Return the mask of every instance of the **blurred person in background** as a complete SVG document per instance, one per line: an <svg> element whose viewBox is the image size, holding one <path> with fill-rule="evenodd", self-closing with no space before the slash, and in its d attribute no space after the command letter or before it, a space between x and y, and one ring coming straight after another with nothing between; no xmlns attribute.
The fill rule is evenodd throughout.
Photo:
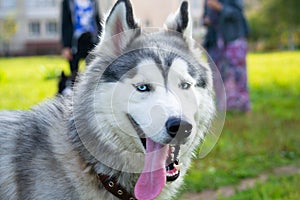
<svg viewBox="0 0 300 200"><path fill-rule="evenodd" d="M62 50L62 55L69 61L71 73L72 80L74 83L79 67L79 63L80 59L86 58L88 54L99 40L99 35L102 29L100 21L100 16L98 8L98 4L96 0L63 0L62 5L62 10L61 37L63 49Z"/></svg>
<svg viewBox="0 0 300 200"><path fill-rule="evenodd" d="M246 58L247 52L247 44L246 37L249 31L248 26L243 11L243 0L206 0L203 19L204 24L207 28L207 32L204 41L203 45L217 66L220 72L225 86L227 110L235 110L245 112L250 112L250 104L247 80ZM216 87L216 92L219 92Z"/></svg>

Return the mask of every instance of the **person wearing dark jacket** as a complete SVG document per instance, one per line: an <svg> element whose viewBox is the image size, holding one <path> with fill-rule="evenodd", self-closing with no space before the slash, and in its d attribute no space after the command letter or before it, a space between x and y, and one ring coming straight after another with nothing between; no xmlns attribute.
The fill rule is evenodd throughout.
<svg viewBox="0 0 300 200"><path fill-rule="evenodd" d="M102 29L100 21L101 21L99 12L98 8L98 4L96 0L63 0L61 8L62 8L61 33L61 39L63 48L62 50L62 54L69 62L72 76L72 80L74 81L78 71L78 67L80 59L86 58L89 52L95 45L98 41Z"/></svg>
<svg viewBox="0 0 300 200"><path fill-rule="evenodd" d="M250 112L250 104L247 80L246 58L247 50L247 43L246 38L249 32L249 31L246 19L243 13L243 0L206 0L203 19L204 23L207 27L207 31L203 45L206 50L216 64L219 70L225 86L227 110L238 110L244 112ZM216 88L217 93L221 91Z"/></svg>

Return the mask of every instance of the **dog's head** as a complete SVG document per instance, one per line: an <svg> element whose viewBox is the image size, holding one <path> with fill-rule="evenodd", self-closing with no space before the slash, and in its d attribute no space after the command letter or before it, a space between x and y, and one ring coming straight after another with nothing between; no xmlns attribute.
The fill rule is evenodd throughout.
<svg viewBox="0 0 300 200"><path fill-rule="evenodd" d="M154 199L161 191L167 181L174 181L180 176L179 161L183 161L184 165L188 164L192 153L196 146L203 139L213 117L214 109L212 82L212 73L205 61L201 57L201 52L196 50L191 38L192 30L192 23L187 2L183 2L177 12L168 18L165 29L155 32L141 29L134 17L131 5L128 0L119 0L114 6L106 20L101 42L93 52L93 59L83 80L83 89L87 93L92 90L94 95L90 95L90 102L81 102L91 104L97 121L92 125L96 127L102 125L96 137L106 141L105 145L110 142L122 152L127 151L143 154L144 162L142 166L142 172L135 186L135 195L140 199ZM101 134L101 130L112 130L107 134ZM80 99L86 94L81 92ZM185 173L186 167L181 173Z"/></svg>

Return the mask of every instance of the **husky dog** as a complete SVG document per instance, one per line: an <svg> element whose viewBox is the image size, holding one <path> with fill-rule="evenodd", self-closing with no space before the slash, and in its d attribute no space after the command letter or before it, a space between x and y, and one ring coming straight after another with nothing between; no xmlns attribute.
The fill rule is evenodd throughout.
<svg viewBox="0 0 300 200"><path fill-rule="evenodd" d="M201 56L200 51L195 49L191 38L192 30L192 23L187 2L183 2L177 12L166 20L166 28L156 31L144 31L135 20L129 0L118 0L106 18L104 31L100 42L92 52L92 60L75 84L72 96L68 97L58 96L27 111L4 111L0 113L0 199L22 199L26 200L89 199L112 200L116 199L163 200L170 199L175 195L182 183L191 161L192 153L204 138L210 126L215 110L212 83L212 72Z"/></svg>

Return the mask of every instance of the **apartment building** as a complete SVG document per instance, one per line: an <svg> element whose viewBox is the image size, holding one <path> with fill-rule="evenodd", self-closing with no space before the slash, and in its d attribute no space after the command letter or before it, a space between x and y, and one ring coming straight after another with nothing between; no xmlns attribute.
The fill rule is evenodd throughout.
<svg viewBox="0 0 300 200"><path fill-rule="evenodd" d="M60 26L61 8L60 8L62 0L0 0L0 22L6 19L13 19L16 26L16 32L8 41L4 41L8 44L10 55L31 55L52 54L56 54L60 53ZM167 16L170 12L174 12L180 4L181 0L132 0L135 12L144 26L157 27L161 27ZM202 13L202 7L203 0L190 0L192 15L194 19L195 35L197 39L201 33L199 24ZM98 0L101 13L104 15L116 0ZM3 37L1 41L1 31L0 33L0 55L3 55L7 47L3 45Z"/></svg>
<svg viewBox="0 0 300 200"><path fill-rule="evenodd" d="M13 18L16 24L16 32L14 36L9 40L9 48L10 54L15 55L23 55L46 54L57 53L59 49L59 23L60 13L59 8L61 0L0 0L0 20L4 20L8 18Z"/></svg>

